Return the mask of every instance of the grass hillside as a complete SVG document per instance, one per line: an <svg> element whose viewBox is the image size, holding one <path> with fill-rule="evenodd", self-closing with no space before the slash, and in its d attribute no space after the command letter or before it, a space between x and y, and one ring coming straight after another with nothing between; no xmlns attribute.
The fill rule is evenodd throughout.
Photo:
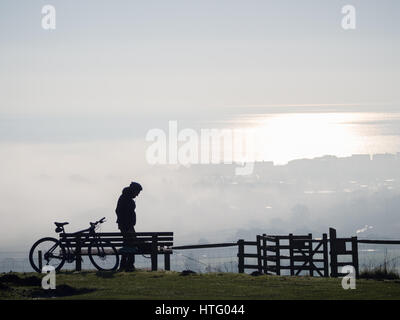
<svg viewBox="0 0 400 320"><path fill-rule="evenodd" d="M276 276L253 276L245 274L221 273L197 274L182 275L176 272L151 272L142 270L131 273L101 273L97 272L59 273L56 280L57 287L55 291L41 289L41 275L32 273L21 274L15 273L0 274L0 299L31 299L56 297L62 299L249 299L253 300L258 299L400 299L400 281L396 280L388 281L364 280L357 280L357 288L353 290L343 290L341 284L341 279L327 278L294 277Z"/></svg>

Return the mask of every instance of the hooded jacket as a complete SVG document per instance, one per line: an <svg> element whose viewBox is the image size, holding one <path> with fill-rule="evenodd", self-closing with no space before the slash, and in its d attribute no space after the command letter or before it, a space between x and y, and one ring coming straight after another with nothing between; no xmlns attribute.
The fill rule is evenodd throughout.
<svg viewBox="0 0 400 320"><path fill-rule="evenodd" d="M133 195L134 191L131 187L124 188L120 197L119 197L116 209L118 227L126 229L133 227L136 223L136 216L135 209L136 207L135 202L133 199Z"/></svg>

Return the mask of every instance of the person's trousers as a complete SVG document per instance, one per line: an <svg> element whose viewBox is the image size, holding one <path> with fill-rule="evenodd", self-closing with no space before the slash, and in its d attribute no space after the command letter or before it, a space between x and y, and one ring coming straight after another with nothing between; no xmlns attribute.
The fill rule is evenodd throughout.
<svg viewBox="0 0 400 320"><path fill-rule="evenodd" d="M136 245L134 243L135 235L135 230L133 226L127 228L120 226L119 227L123 237L123 245L128 247L132 247ZM120 269L123 269L130 268L134 267L135 259L135 255L132 253L123 253L121 258Z"/></svg>

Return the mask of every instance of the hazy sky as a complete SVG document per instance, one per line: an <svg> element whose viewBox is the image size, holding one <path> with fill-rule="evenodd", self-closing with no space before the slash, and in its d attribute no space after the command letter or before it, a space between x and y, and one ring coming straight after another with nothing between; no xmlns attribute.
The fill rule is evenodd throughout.
<svg viewBox="0 0 400 320"><path fill-rule="evenodd" d="M399 67L400 5L398 1L351 1L357 11L357 29L346 31L341 28L342 8L348 2L327 0L283 1L174 1L15 1L3 0L0 5L0 65L1 115L104 116L127 114L137 117L161 115L167 118L199 115L212 119L229 106L303 104L372 104L378 106L399 103L398 77ZM47 3L56 7L56 30L46 31L41 28L41 9Z"/></svg>
<svg viewBox="0 0 400 320"><path fill-rule="evenodd" d="M204 229L216 235L222 229L236 230L246 223L267 224L262 214L248 217L245 209L230 209L236 218L226 222L225 211L236 194L226 194L226 201L219 202L225 193L224 189L214 193L204 184L200 189L189 174L179 181L172 168L162 168L156 174L145 162L145 134L150 128L166 126L168 120L177 120L184 124L209 127L217 123L230 123L236 119L243 120L245 114L303 113L312 111L319 114L327 110L378 113L399 113L400 97L399 83L400 61L400 4L399 0L361 1L311 0L240 1L230 0L150 1L121 1L1 0L0 5L0 197L2 221L0 228L1 247L26 246L20 235L27 235L27 243L51 232L53 220L69 220L73 222L71 229L86 226L89 221L105 216L109 218L108 229L116 229L114 209L120 190L132 180L138 180L145 186L140 205L139 230L172 229L180 234L204 236ZM380 124L378 145L389 141L392 147L380 151L397 151L399 118L370 118L351 119L351 125L359 123ZM297 115L288 122L274 122L279 129L275 140L289 143L293 139L287 134L307 126L310 133L299 138L315 136L311 129L326 126L309 118L300 127ZM341 27L342 7L350 3L356 7L357 30L345 30ZM56 30L44 30L41 25L43 6L48 4L56 7ZM207 222L200 219L204 208L212 208L208 217L221 218L210 228ZM317 146L324 144L323 137L337 137L335 128L321 136ZM340 135L339 144L345 146L355 135ZM323 153L337 153L325 142ZM284 200L286 195L277 191L273 196ZM253 189L247 185L242 191L244 196ZM295 198L293 205L302 204L302 198ZM309 154L320 155L315 147Z"/></svg>

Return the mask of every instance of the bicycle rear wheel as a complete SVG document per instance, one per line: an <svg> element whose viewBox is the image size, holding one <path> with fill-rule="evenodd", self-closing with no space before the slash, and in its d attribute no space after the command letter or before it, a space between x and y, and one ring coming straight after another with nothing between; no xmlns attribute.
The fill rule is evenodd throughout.
<svg viewBox="0 0 400 320"><path fill-rule="evenodd" d="M29 256L29 260L32 267L35 271L41 273L43 266L53 266L57 272L61 269L65 262L65 252L64 248L60 246L59 240L50 237L46 237L39 240L33 245L30 251Z"/></svg>
<svg viewBox="0 0 400 320"><path fill-rule="evenodd" d="M117 249L108 241L97 240L91 242L88 252L89 258L93 265L100 271L114 271L118 268L119 264L119 257Z"/></svg>

